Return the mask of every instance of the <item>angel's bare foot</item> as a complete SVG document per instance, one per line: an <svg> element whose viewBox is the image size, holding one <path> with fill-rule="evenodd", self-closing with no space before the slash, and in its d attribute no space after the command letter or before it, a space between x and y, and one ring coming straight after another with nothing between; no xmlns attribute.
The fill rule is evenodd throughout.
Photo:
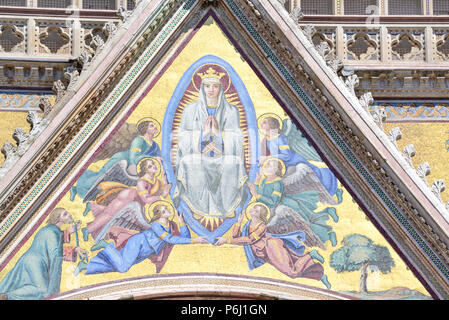
<svg viewBox="0 0 449 320"><path fill-rule="evenodd" d="M324 258L316 251L318 250L314 250L310 251L309 255L314 259L318 260L319 262L324 263Z"/></svg>
<svg viewBox="0 0 449 320"><path fill-rule="evenodd" d="M98 242L98 243L91 247L91 251L98 251L96 250L104 249L108 244L109 243L102 239Z"/></svg>
<svg viewBox="0 0 449 320"><path fill-rule="evenodd" d="M329 232L329 240L330 240L333 247L335 247L337 245L337 241L335 232L331 232L330 234Z"/></svg>
<svg viewBox="0 0 449 320"><path fill-rule="evenodd" d="M328 288L326 289L331 289L331 284L330 284L326 275L323 275L321 279L319 280Z"/></svg>
<svg viewBox="0 0 449 320"><path fill-rule="evenodd" d="M339 217L338 216L335 208L331 207L329 207L328 209L327 207L327 212L329 215L334 221L334 222L338 222L339 221Z"/></svg>
<svg viewBox="0 0 449 320"><path fill-rule="evenodd" d="M338 204L342 202L343 200L342 196L343 194L343 190L341 189L337 189L336 194L338 202Z"/></svg>
<svg viewBox="0 0 449 320"><path fill-rule="evenodd" d="M75 197L77 193L77 191L76 186L72 186L70 190L70 200L73 201L74 201Z"/></svg>

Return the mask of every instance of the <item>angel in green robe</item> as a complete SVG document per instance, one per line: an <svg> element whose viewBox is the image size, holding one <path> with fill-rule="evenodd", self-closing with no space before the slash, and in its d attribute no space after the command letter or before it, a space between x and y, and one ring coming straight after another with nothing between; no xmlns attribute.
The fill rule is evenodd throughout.
<svg viewBox="0 0 449 320"><path fill-rule="evenodd" d="M306 234L306 246L311 247L317 246L326 250L324 243L330 241L333 247L337 245L336 235L331 226L327 224L330 216L336 223L338 220L338 216L334 207L329 207L319 212L315 212L320 196L320 190L310 190L308 186L301 186L305 183L309 184L309 178L306 178L314 173L306 164L298 165L297 170L302 179L288 179L288 177L284 177L286 169L283 161L278 158L271 157L266 159L262 166L262 175L258 174L254 183L249 183L250 192L258 201L267 205L274 214L268 222L267 226L270 233L283 234L299 230L303 230Z"/></svg>
<svg viewBox="0 0 449 320"><path fill-rule="evenodd" d="M123 183L131 186L128 180L132 180L133 176L137 182L137 176L136 167L140 160L146 157L160 157L161 153L159 145L153 139L159 135L160 131L160 125L154 118L143 118L135 127L129 124L124 125L114 136L113 140L109 142L106 148L102 149L100 153L96 156L96 161L109 158L109 159L99 171L87 170L83 173L77 181L76 186L71 187L71 200L73 201L76 195L82 198L84 202L94 200L97 193L96 190L99 183L103 181L114 181ZM121 175L117 174L116 167L120 167ZM86 207L85 215L90 208Z"/></svg>

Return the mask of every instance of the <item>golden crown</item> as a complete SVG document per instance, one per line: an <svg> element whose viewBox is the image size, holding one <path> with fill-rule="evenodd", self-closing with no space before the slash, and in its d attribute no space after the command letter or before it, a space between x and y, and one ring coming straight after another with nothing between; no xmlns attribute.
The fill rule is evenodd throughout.
<svg viewBox="0 0 449 320"><path fill-rule="evenodd" d="M220 79L225 75L224 71L223 73L218 72L211 67L209 67L206 71L202 73L198 73L198 75L201 79L210 78L215 78Z"/></svg>

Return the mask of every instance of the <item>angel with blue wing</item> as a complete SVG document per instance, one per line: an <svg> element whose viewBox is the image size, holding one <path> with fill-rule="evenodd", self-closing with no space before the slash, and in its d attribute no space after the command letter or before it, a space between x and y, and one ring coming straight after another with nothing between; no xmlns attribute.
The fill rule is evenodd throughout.
<svg viewBox="0 0 449 320"><path fill-rule="evenodd" d="M139 161L146 157L160 157L161 153L159 145L153 140L160 134L161 128L159 123L154 119L149 117L141 119L137 124L131 124L125 123L112 138L108 143L107 147L102 149L96 156L95 161L109 159L99 171L87 170L83 173L77 181L76 185L71 188L70 200L74 201L76 194L83 199L83 202L88 202L84 215L90 211L89 201L94 201L96 197L101 191L99 185L106 181L112 181L121 183L130 186L135 186L139 177L137 173L137 165Z"/></svg>
<svg viewBox="0 0 449 320"><path fill-rule="evenodd" d="M326 250L325 242L330 241L333 247L337 245L336 235L331 226L327 224L330 216L337 223L339 218L334 207L329 207L319 212L314 212L317 208L317 204L324 196L326 189L322 189L314 188L313 185L318 185L319 181L311 168L306 165L301 163L296 166L297 175L303 179L286 175L286 167L284 163L281 159L274 157L267 157L261 167L261 174L258 174L254 183L248 183L249 189L252 196L258 201L268 206L273 214L267 226L269 232L279 234L285 234L300 230L304 231L306 235L305 245L309 247L319 247Z"/></svg>
<svg viewBox="0 0 449 320"><path fill-rule="evenodd" d="M338 188L338 182L334 174L327 168L319 168L309 162L310 160L322 162L321 158L308 141L296 127L290 118L282 121L276 114L269 113L264 115L259 118L258 123L259 128L264 135L261 145L261 155L259 159L259 166L269 157L274 157L282 160L287 169L286 177L288 177L286 184L290 190L294 187L296 192L308 190L315 190L319 192L319 201L327 204L334 205L341 203L343 191ZM333 197L335 194L337 198L337 202Z"/></svg>

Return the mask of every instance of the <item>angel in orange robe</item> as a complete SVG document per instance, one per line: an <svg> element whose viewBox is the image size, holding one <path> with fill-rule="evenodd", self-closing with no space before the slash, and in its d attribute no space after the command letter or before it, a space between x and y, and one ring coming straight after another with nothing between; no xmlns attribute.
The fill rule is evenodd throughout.
<svg viewBox="0 0 449 320"><path fill-rule="evenodd" d="M162 171L161 165L156 158L145 158L140 161L138 165L138 172L139 178L136 187L131 187L115 182L103 182L99 185L103 192L97 196L97 200L89 205L95 218L92 222L88 223L86 228L82 228L83 237L86 242L88 239L90 233L94 239L98 240L97 237L118 213L125 207L133 202L137 202L140 205L142 212L145 205L150 205L156 201L163 200L168 196L171 185L167 183L165 179L161 179ZM146 229L145 225L140 229Z"/></svg>

